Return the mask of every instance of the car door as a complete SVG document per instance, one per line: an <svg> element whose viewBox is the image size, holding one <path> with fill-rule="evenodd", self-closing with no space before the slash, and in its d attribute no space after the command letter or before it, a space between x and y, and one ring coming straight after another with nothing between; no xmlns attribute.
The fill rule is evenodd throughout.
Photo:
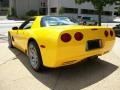
<svg viewBox="0 0 120 90"><path fill-rule="evenodd" d="M29 30L31 30L32 24L34 20L34 18L31 18L27 20L19 27L19 29L17 33L17 38L18 36L17 41L19 43L19 47L23 52L25 50L25 46L27 42L28 38L28 36L29 32L28 34Z"/></svg>

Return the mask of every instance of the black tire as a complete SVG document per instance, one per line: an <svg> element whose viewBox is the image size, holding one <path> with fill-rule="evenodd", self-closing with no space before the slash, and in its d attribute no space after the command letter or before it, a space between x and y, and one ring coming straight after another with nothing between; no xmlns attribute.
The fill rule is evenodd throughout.
<svg viewBox="0 0 120 90"><path fill-rule="evenodd" d="M12 43L12 38L9 32L8 35L8 40L9 48L14 48L13 44Z"/></svg>
<svg viewBox="0 0 120 90"><path fill-rule="evenodd" d="M37 43L35 41L31 41L28 45L28 55L30 62L31 65L34 70L38 72L40 71L44 71L45 70L45 66L44 68L41 55L40 50ZM34 67L32 63L35 61L32 59L35 59L34 56L33 56L30 54L31 50L30 52L31 44L34 48L35 50L34 54L35 52L37 57L36 62L36 68L35 65Z"/></svg>

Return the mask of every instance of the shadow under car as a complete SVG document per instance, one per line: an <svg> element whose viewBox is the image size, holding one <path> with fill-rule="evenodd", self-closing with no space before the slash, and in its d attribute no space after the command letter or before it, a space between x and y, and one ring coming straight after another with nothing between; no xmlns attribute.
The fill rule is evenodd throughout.
<svg viewBox="0 0 120 90"><path fill-rule="evenodd" d="M34 71L31 67L27 56L23 53L17 49L13 48L15 49L10 49L16 56L20 61L36 79L45 85L49 88L53 90L79 90L89 86L100 81L101 80L105 78L114 72L118 67L119 66L117 66L105 61L106 60L97 59L99 60L87 60L89 61L79 63L65 67L55 69L51 69L45 72L39 73Z"/></svg>

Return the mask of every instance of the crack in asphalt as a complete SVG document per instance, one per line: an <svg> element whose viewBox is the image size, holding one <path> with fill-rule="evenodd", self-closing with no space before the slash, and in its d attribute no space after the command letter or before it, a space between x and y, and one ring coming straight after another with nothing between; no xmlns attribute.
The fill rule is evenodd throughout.
<svg viewBox="0 0 120 90"><path fill-rule="evenodd" d="M1 37L3 38L0 38L2 40L8 41L9 40L5 37Z"/></svg>
<svg viewBox="0 0 120 90"><path fill-rule="evenodd" d="M3 42L7 42L8 41L8 37L6 35L0 34L0 43L2 41Z"/></svg>
<svg viewBox="0 0 120 90"><path fill-rule="evenodd" d="M17 79L11 80L14 82L18 81L19 80L26 79L24 78L29 78L29 76L24 76L26 77L22 77Z"/></svg>
<svg viewBox="0 0 120 90"><path fill-rule="evenodd" d="M22 53L18 53L15 57L10 58L7 60L6 61L6 62L1 63L0 66L8 63L9 62L17 59L17 55L18 56L22 55Z"/></svg>
<svg viewBox="0 0 120 90"><path fill-rule="evenodd" d="M0 33L0 36L7 36L5 35Z"/></svg>

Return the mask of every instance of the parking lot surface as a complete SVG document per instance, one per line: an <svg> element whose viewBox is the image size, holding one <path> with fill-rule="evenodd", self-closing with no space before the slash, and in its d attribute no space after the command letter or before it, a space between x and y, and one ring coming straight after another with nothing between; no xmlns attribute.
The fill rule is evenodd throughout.
<svg viewBox="0 0 120 90"><path fill-rule="evenodd" d="M116 43L112 51L105 55L101 57L100 56L98 60L93 60L76 64L71 66L57 69L51 69L45 72L39 73L38 73L33 70L32 69L29 63L27 56L18 50L14 48L15 49L9 49L6 41L0 43L0 90L82 90L119 90L120 88L120 55L119 57L120 47L117 45L120 45L120 39L118 38L117 37Z"/></svg>
<svg viewBox="0 0 120 90"><path fill-rule="evenodd" d="M120 38L116 38L116 41L113 49L108 53L98 58L100 59L96 60L91 60L66 67L62 68L55 69L51 69L45 72L39 73L35 72L31 67L28 60L27 56L15 48L13 49L8 48L7 37L7 30L11 28L11 26L15 26L17 24L11 24L10 26L5 24L0 24L0 90L120 90ZM112 24L105 24L103 25L113 27Z"/></svg>

